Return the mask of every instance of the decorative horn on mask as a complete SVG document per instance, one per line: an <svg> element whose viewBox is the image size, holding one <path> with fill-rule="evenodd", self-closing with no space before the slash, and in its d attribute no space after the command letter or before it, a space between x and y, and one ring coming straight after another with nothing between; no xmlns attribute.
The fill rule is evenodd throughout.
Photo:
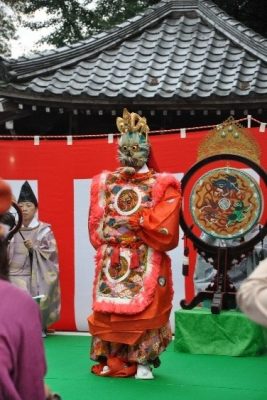
<svg viewBox="0 0 267 400"><path fill-rule="evenodd" d="M125 108L124 108L122 117L117 117L116 122L117 127L119 131L122 135L126 133L132 132L136 132L145 137L146 143L148 140L148 136L149 128L145 117L142 117L138 114L133 112L131 113Z"/></svg>

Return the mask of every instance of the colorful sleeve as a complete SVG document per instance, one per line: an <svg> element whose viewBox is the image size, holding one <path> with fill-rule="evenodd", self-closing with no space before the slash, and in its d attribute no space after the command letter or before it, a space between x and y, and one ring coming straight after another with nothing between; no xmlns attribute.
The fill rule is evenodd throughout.
<svg viewBox="0 0 267 400"><path fill-rule="evenodd" d="M179 214L181 203L181 193L179 189L172 186L167 186L162 197L151 209L144 209L136 215L130 218L130 226L135 230L137 235L149 246L159 251L167 251L176 247L179 239Z"/></svg>

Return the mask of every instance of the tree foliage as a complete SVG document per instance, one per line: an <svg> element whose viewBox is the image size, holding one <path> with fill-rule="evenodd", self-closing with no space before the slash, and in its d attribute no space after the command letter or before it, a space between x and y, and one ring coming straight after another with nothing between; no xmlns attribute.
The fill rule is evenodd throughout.
<svg viewBox="0 0 267 400"><path fill-rule="evenodd" d="M0 0L0 56L9 57L11 54L11 40L16 38L16 32L21 20L20 17L24 0Z"/></svg>
<svg viewBox="0 0 267 400"><path fill-rule="evenodd" d="M98 0L96 6L95 13L97 25L94 26L98 31L105 30L126 20L133 17L147 8L160 2L157 0L138 0L134 1L124 0L113 0L109 1L105 0Z"/></svg>
<svg viewBox="0 0 267 400"><path fill-rule="evenodd" d="M139 0L130 2L127 0L97 0L95 7L92 7L93 0L25 0L23 10L24 14L30 16L40 9L44 9L48 17L46 20L40 22L28 21L23 24L33 30L47 28L49 33L43 37L41 42L60 47L66 44L74 43L100 31L105 30L133 16L137 13L150 5L158 3L158 0Z"/></svg>
<svg viewBox="0 0 267 400"><path fill-rule="evenodd" d="M252 29L263 36L267 38L267 13L266 0L213 0L214 3L218 5L221 9L225 11L236 19Z"/></svg>
<svg viewBox="0 0 267 400"><path fill-rule="evenodd" d="M24 25L35 31L42 29L46 31L40 42L59 47L79 41L86 38L95 33L109 29L142 11L152 5L159 3L159 0L0 0L0 21L2 28L0 34L0 52L4 53L8 51L8 43L15 33L15 25L11 18L3 14L1 4L4 3L9 5L26 18ZM230 15L267 38L267 13L266 0L214 0L212 1L220 7ZM35 12L42 10L46 11L47 19L37 22L34 18Z"/></svg>
<svg viewBox="0 0 267 400"><path fill-rule="evenodd" d="M37 30L46 28L49 33L42 38L41 42L53 45L57 47L61 47L67 43L72 43L81 40L86 36L88 29L87 30L88 21L92 21L95 19L93 11L86 7L93 1L91 0L84 0L82 4L79 0L30 0L25 0L23 9L23 13L29 17L28 21L24 22L24 26L28 27L34 31ZM40 10L44 10L48 18L38 23L31 19L35 12Z"/></svg>
<svg viewBox="0 0 267 400"><path fill-rule="evenodd" d="M5 57L10 56L10 42L15 36L16 31L16 27L14 21L13 11L8 6L8 4L1 1L0 2L0 27L1 25L0 34L0 55Z"/></svg>
<svg viewBox="0 0 267 400"><path fill-rule="evenodd" d="M31 29L36 30L43 28L49 28L50 33L41 40L44 42L59 47L65 44L76 42L100 31L108 29L132 17L152 5L159 3L159 0L95 0L95 8L91 8L93 0L25 0L23 12L27 15L31 15L35 12L41 9L45 9L48 16L48 20L41 22L28 22L27 24ZM266 22L267 13L266 0L212 0L219 6L229 14L261 34L267 37L267 26Z"/></svg>

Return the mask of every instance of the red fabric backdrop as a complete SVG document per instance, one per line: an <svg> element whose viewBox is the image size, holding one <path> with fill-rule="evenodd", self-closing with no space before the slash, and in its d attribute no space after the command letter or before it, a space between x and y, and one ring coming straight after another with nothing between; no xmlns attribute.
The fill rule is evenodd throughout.
<svg viewBox="0 0 267 400"><path fill-rule="evenodd" d="M51 223L56 237L59 249L62 298L62 316L60 321L56 324L56 328L64 330L75 330L74 303L74 233L73 229L74 221L73 179L88 179L105 169L112 170L118 166L116 159L116 139L111 144L105 139L85 139L73 140L73 145L67 145L66 139L58 140L47 140L41 139L39 145L34 145L33 140L1 140L0 145L0 177L9 180L38 180L39 215L40 219ZM159 171L163 171L175 173L184 173L196 162L198 146L205 136L207 131L188 133L186 138L181 138L179 134L167 134L150 137L154 155ZM261 165L265 170L267 167L266 133L260 133L258 128L251 128L251 133L260 144L262 151ZM193 294L192 272L185 282L185 291L187 300L191 298ZM194 254L192 250L190 263L194 264Z"/></svg>

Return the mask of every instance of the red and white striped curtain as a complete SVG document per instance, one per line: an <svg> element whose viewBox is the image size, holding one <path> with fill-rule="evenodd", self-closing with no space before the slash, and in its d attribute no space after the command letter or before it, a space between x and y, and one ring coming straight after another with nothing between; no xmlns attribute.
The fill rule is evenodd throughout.
<svg viewBox="0 0 267 400"><path fill-rule="evenodd" d="M60 321L54 325L57 330L87 331L87 317L91 311L92 284L94 273L94 251L89 242L87 225L89 204L89 193L91 178L103 170L113 170L118 167L117 158L117 140L111 141L110 137L98 139L48 140L40 139L40 141L28 140L0 140L0 176L11 184L15 197L17 197L23 181L28 180L35 191L39 202L39 220L51 223L58 244L60 265L60 279L62 295L62 312ZM198 147L208 131L196 131L182 135L178 132L150 137L153 153L153 160L160 172L172 172L180 179L183 175L197 160L197 153ZM169 253L172 259L175 295L173 309L178 309L180 300L184 298L188 300L193 296L193 281L192 277L195 254L193 249L190 253L190 275L185 281L182 275L183 241L181 231L179 247ZM267 169L267 156L266 133L261 133L257 127L249 130L259 143L262 149L261 164L263 168Z"/></svg>

